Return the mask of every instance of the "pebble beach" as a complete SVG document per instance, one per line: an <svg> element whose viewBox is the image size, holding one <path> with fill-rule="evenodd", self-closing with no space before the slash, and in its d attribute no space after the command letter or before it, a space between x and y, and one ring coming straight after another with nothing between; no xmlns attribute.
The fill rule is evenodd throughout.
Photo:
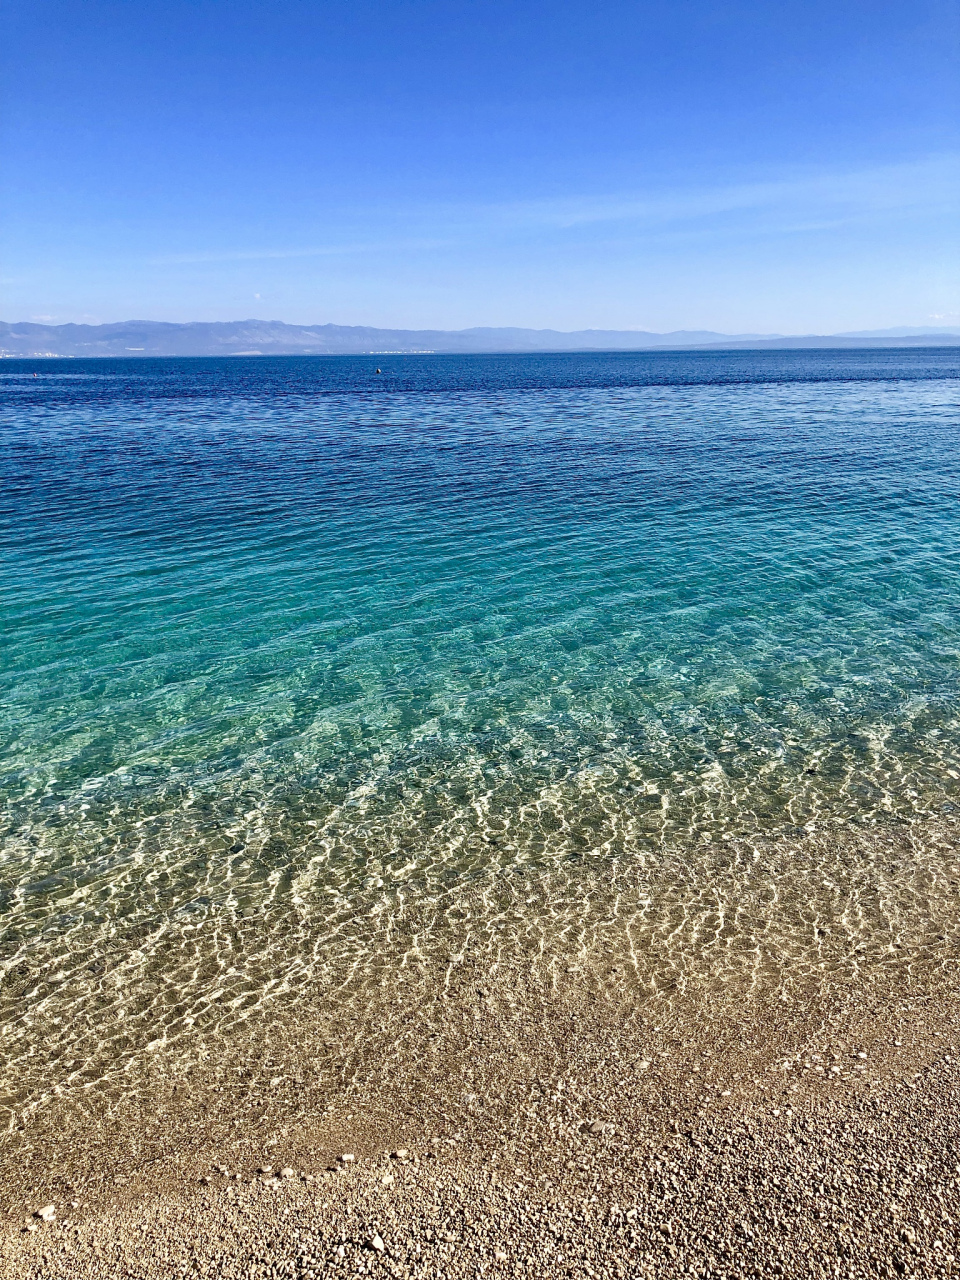
<svg viewBox="0 0 960 1280"><path fill-rule="evenodd" d="M555 1010L540 1008L541 1026L488 1012L482 1025L455 1012L429 1068L410 1063L400 1079L378 1080L376 1070L341 1095L321 1120L280 1105L256 1125L234 1127L232 1140L202 1130L202 1100L177 1136L173 1115L164 1150L138 1166L133 1135L87 1136L90 1159L64 1149L29 1189L8 1169L0 1274L13 1280L208 1277L299 1277L365 1274L402 1277L555 1276L849 1277L950 1275L955 1273L960 1214L960 983L942 974L934 990L901 984L897 990L851 990L830 1009L757 1006L720 1024L706 1018L700 1036L676 1013L655 1026L566 1002L558 1027ZM502 1052L475 1051L503 1036ZM465 1072L468 1020L473 1070Z"/></svg>

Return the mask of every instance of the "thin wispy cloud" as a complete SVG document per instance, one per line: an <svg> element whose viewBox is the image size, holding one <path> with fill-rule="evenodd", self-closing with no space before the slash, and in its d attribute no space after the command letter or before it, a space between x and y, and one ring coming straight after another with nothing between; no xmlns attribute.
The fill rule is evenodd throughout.
<svg viewBox="0 0 960 1280"><path fill-rule="evenodd" d="M304 247L245 249L214 251L202 251L163 255L146 259L148 265L158 266L255 261L262 261L372 254L385 251L408 250L430 250L449 242L433 238L402 239L356 242L347 242Z"/></svg>
<svg viewBox="0 0 960 1280"><path fill-rule="evenodd" d="M607 222L666 223L711 218L727 213L770 210L792 211L795 217L797 210L843 211L847 219L896 210L953 210L960 195L960 154L938 155L918 162L841 171L796 174L771 180L687 187L654 194L587 196L474 206L482 220L517 226L553 226L560 228Z"/></svg>
<svg viewBox="0 0 960 1280"><path fill-rule="evenodd" d="M666 191L579 195L559 198L490 202L434 202L391 207L382 214L401 228L396 235L298 246L270 246L188 252L151 257L146 261L155 266L225 263L439 251L481 237L558 233L606 226L653 237L729 235L740 228L751 233L799 235L844 227L863 221L921 210L930 216L948 213L960 204L960 154L936 155L916 162L838 171L801 172L766 180L677 187ZM326 210L326 222L377 222L377 208ZM411 225L429 225L431 233L411 233Z"/></svg>

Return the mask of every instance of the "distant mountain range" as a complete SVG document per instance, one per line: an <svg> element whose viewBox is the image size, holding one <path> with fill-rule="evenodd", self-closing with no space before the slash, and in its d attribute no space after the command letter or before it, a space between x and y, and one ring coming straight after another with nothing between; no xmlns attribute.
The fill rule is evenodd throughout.
<svg viewBox="0 0 960 1280"><path fill-rule="evenodd" d="M788 348L941 345L960 345L960 328L903 328L823 335L729 335L708 331L663 332L590 330L570 332L516 328L475 328L456 331L387 329L336 325L296 326L277 321L248 321L179 323L131 321L103 325L0 323L0 357L116 357L264 355L536 352L638 350L654 348Z"/></svg>

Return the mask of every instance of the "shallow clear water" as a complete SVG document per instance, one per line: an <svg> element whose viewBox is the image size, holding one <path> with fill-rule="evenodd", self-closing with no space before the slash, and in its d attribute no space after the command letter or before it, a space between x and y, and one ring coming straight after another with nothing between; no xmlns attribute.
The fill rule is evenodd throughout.
<svg viewBox="0 0 960 1280"><path fill-rule="evenodd" d="M4 807L0 1088L12 1102L63 1082L101 1080L143 1054L226 1036L312 985L329 1008L410 961L462 950L467 936L488 938L498 956L524 938L561 962L594 947L604 928L624 930L641 985L715 965L716 939L754 965L791 955L810 966L817 937L839 929L851 949L943 927L956 914L950 827L960 779L959 355L949 350L498 357L381 357L374 358L3 362L0 428L3 648L0 658L0 778ZM934 832L885 857L865 833Z"/></svg>

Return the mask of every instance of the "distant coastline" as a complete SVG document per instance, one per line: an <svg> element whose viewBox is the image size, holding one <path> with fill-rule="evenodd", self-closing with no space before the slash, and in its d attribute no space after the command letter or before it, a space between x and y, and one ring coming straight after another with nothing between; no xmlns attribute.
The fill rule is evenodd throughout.
<svg viewBox="0 0 960 1280"><path fill-rule="evenodd" d="M736 350L942 346L960 346L960 328L903 328L822 335L732 334L695 330L658 333L644 331L586 330L569 332L515 328L474 328L456 331L387 329L329 324L306 326L259 320L182 323L134 320L103 325L14 323L0 322L0 358L126 358L208 356L460 354L499 354L659 350L672 349Z"/></svg>

